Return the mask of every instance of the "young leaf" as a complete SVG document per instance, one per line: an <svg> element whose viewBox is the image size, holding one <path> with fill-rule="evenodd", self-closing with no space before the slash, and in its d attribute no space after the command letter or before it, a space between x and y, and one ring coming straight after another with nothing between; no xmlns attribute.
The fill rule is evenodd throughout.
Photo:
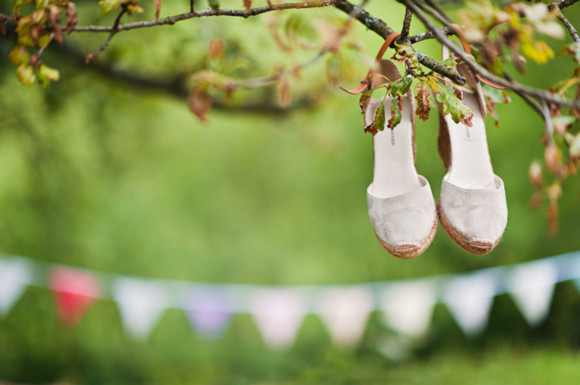
<svg viewBox="0 0 580 385"><path fill-rule="evenodd" d="M37 76L40 83L43 87L45 87L49 84L54 81L58 81L60 77L59 71L56 69L51 68L41 64L37 72Z"/></svg>
<svg viewBox="0 0 580 385"><path fill-rule="evenodd" d="M21 7L31 2L31 0L14 0L13 5L13 13L15 14L20 13Z"/></svg>
<svg viewBox="0 0 580 385"><path fill-rule="evenodd" d="M381 103L379 108L377 110L374 123L376 127L379 131L383 131L384 130L385 122L385 110L384 103Z"/></svg>
<svg viewBox="0 0 580 385"><path fill-rule="evenodd" d="M109 14L109 13L118 8L121 3L121 0L99 0L98 4L101 8L102 13L105 15Z"/></svg>
<svg viewBox="0 0 580 385"><path fill-rule="evenodd" d="M206 88L198 85L192 89L189 93L188 98L188 106L191 112L204 124L207 120L206 115L210 109L212 104L212 99L208 92L207 92Z"/></svg>
<svg viewBox="0 0 580 385"><path fill-rule="evenodd" d="M415 98L417 102L417 108L415 113L421 120L426 121L428 120L430 111L430 103L428 86L425 81L420 81L416 88L415 93Z"/></svg>
<svg viewBox="0 0 580 385"><path fill-rule="evenodd" d="M436 96L437 101L442 104L442 111L444 115L450 114L455 124L460 122L468 126L472 126L473 111L466 106L448 87L441 83L437 83L436 86L438 92Z"/></svg>
<svg viewBox="0 0 580 385"><path fill-rule="evenodd" d="M291 101L290 88L290 84L289 80L287 76L283 76L276 84L276 91L278 103L281 107L286 107L290 105Z"/></svg>
<svg viewBox="0 0 580 385"><path fill-rule="evenodd" d="M21 84L22 84L26 86L30 86L35 82L36 78L34 71L32 67L26 64L22 64L18 66L17 70L16 75Z"/></svg>
<svg viewBox="0 0 580 385"><path fill-rule="evenodd" d="M385 112L384 103L381 103L379 107L375 113L375 116L373 122L365 127L363 131L370 133L374 136L379 132L377 131L382 131L384 130L385 120Z"/></svg>
<svg viewBox="0 0 580 385"><path fill-rule="evenodd" d="M25 47L19 46L15 46L9 55L9 59L16 65L24 64L28 62L30 56L28 52Z"/></svg>
<svg viewBox="0 0 580 385"><path fill-rule="evenodd" d="M66 14L67 19L66 26L66 30L69 35L77 25L79 20L78 15L77 9L74 3L70 2L67 3Z"/></svg>
<svg viewBox="0 0 580 385"><path fill-rule="evenodd" d="M403 96L407 93L411 86L412 82L412 78L410 77L404 77L400 79L391 83L390 86L391 96L394 97L398 97Z"/></svg>
<svg viewBox="0 0 580 385"><path fill-rule="evenodd" d="M401 97L397 97L392 99L390 105L391 118L388 120L387 125L391 130L393 129L401 122L402 118L402 110L403 104L402 99Z"/></svg>
<svg viewBox="0 0 580 385"><path fill-rule="evenodd" d="M62 8L52 5L47 8L47 18L51 25L55 40L62 44L63 42L63 35L62 35L60 15Z"/></svg>
<svg viewBox="0 0 580 385"><path fill-rule="evenodd" d="M156 21L159 20L160 10L161 10L162 2L161 0L153 0L155 9L155 19Z"/></svg>
<svg viewBox="0 0 580 385"><path fill-rule="evenodd" d="M359 101L359 105L361 109L363 116L364 117L372 96L373 91L369 89L369 91L362 93L360 98Z"/></svg>
<svg viewBox="0 0 580 385"><path fill-rule="evenodd" d="M219 0L208 0L208 3L211 8L215 10L219 10L220 7Z"/></svg>

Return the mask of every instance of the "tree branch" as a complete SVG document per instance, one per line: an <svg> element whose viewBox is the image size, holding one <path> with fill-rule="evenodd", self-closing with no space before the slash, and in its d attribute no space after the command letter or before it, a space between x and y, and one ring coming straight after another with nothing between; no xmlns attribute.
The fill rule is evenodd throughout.
<svg viewBox="0 0 580 385"><path fill-rule="evenodd" d="M171 79L150 78L130 72L116 69L109 64L101 60L95 59L85 66L85 54L75 46L66 42L62 45L50 44L54 51L59 52L68 63L82 66L99 74L115 81L116 85L124 85L129 87L134 90L148 91L158 93L160 91L173 96L183 99L187 98L189 90L186 86L186 78L183 76L178 76ZM297 109L309 108L313 105L306 99L301 99L295 102L289 107L283 108L271 102L274 98L267 98L267 100L251 103L235 105L227 104L219 100L215 100L211 109L217 109L229 112L246 113L258 113L270 115L283 115Z"/></svg>
<svg viewBox="0 0 580 385"><path fill-rule="evenodd" d="M315 1L291 3L276 4L244 10L218 9L220 10L209 9L180 14L157 20L128 23L122 24L118 26L118 32L135 29L142 28L165 25L172 25L180 21L196 18L205 17L218 16L249 17L273 11L291 9L320 8L333 5L341 0L325 0L321 1ZM114 27L106 26L77 26L72 30L78 32L111 32Z"/></svg>
<svg viewBox="0 0 580 385"><path fill-rule="evenodd" d="M558 10L555 12L557 12L556 16L568 30L574 42L580 44L580 37L578 33L574 27L569 21L563 14L559 5L559 3L553 3L548 6L548 7L550 11Z"/></svg>
<svg viewBox="0 0 580 385"><path fill-rule="evenodd" d="M429 18L422 13L413 0L401 0L412 9L415 14L429 30L433 32L437 39L465 62L470 67L472 71L495 83L503 86L511 90L527 94L549 102L568 107L576 108L580 108L580 102L575 102L564 99L555 94L550 93L546 91L530 87L517 83L513 83L506 80L493 74L486 69L475 62L460 48L451 42L444 33L433 24Z"/></svg>
<svg viewBox="0 0 580 385"><path fill-rule="evenodd" d="M87 64L91 60L99 56L107 47L114 36L119 30L120 21L122 17L127 11L127 7L123 5L122 9L118 15L115 20L111 31L106 40L102 45L98 51L94 54L91 53L87 55L86 60Z"/></svg>
<svg viewBox="0 0 580 385"><path fill-rule="evenodd" d="M555 4L561 9L563 9L567 7L572 5L578 1L579 0L563 0Z"/></svg>
<svg viewBox="0 0 580 385"><path fill-rule="evenodd" d="M413 14L411 10L407 7L406 10L401 33L401 39L406 39L409 34L410 27L412 19Z"/></svg>
<svg viewBox="0 0 580 385"><path fill-rule="evenodd" d="M409 37L409 39L412 44L426 40L436 38L435 34L431 31L427 31ZM453 28L448 27L444 27L440 29L441 32L448 36L456 34Z"/></svg>
<svg viewBox="0 0 580 385"><path fill-rule="evenodd" d="M356 19L368 28L376 33L385 39L395 31L391 28L382 20L373 16L363 9L345 0L339 0L335 5L336 8L348 14L356 15ZM466 79L454 69L444 65L415 50L419 59L419 63L432 70L446 77L459 84L464 84ZM397 38L390 46L395 49L395 43L398 39Z"/></svg>

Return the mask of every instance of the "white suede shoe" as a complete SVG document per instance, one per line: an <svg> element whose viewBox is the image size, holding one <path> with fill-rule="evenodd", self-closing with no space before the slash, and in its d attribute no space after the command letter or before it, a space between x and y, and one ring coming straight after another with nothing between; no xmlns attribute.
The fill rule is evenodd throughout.
<svg viewBox="0 0 580 385"><path fill-rule="evenodd" d="M484 99L479 81L464 62L457 65L458 71L467 78L467 83L473 91L462 89L463 101L473 112L472 126L454 122L449 115L443 115L439 104L440 126L438 142L439 151L448 172L443 179L438 206L439 219L447 233L461 248L473 254L482 255L491 251L499 243L507 224L507 206L503 181L493 171L487 143L485 122L486 110Z"/></svg>
<svg viewBox="0 0 580 385"><path fill-rule="evenodd" d="M369 217L375 233L382 246L390 253L397 257L404 259L414 258L426 250L435 236L438 221L435 204L429 183L425 178L417 174L415 166L415 144L414 140L415 120L413 93L409 91L403 101L402 120L393 130L387 127L380 131L373 137L374 163L373 181L367 189L367 197ZM392 82L402 77L391 61L383 61L381 67L383 74ZM382 101L372 98L365 112L365 126L372 122ZM391 98L387 97L385 101L385 122L389 121Z"/></svg>

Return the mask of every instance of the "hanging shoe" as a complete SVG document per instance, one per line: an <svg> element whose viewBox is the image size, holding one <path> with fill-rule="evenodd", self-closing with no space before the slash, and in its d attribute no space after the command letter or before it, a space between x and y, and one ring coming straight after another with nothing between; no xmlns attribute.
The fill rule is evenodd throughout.
<svg viewBox="0 0 580 385"><path fill-rule="evenodd" d="M507 224L507 208L504 184L501 178L494 174L488 149L485 122L486 110L484 98L479 80L465 63L458 63L457 71L466 78L471 90L461 88L463 103L473 111L472 126L454 122L449 115L443 115L442 107L439 103L440 127L438 142L438 149L447 171L442 183L439 202L437 206L439 218L443 227L456 244L466 251L478 255L489 253L499 243ZM444 56L448 55L444 48Z"/></svg>
<svg viewBox="0 0 580 385"><path fill-rule="evenodd" d="M368 213L375 233L382 246L390 253L399 258L408 259L416 257L425 251L434 238L438 224L435 204L429 183L423 176L417 174L415 163L415 144L414 140L415 124L414 100L410 89L408 93L403 99L402 120L393 130L387 127L373 136L374 163L373 172L373 180L367 190ZM371 98L365 113L365 125L371 124L381 103L385 103L385 122L389 121L391 97L387 96L384 101ZM402 78L394 63L384 59L381 63L381 73L392 82Z"/></svg>

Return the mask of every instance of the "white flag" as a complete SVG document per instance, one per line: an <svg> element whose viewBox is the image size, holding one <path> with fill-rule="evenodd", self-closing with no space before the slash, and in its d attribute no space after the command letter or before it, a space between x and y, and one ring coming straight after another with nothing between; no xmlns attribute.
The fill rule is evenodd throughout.
<svg viewBox="0 0 580 385"><path fill-rule="evenodd" d="M456 321L466 335L470 336L481 333L487 325L489 312L495 296L497 292L500 271L496 269L489 269L452 278L445 288L443 295L443 300L447 305Z"/></svg>
<svg viewBox="0 0 580 385"><path fill-rule="evenodd" d="M543 260L539 261L526 263L512 268L511 272L507 281L507 287L515 302L521 312L530 325L537 325L545 319L548 313L555 284L558 278L558 274L557 267L553 261L549 260Z"/></svg>
<svg viewBox="0 0 580 385"><path fill-rule="evenodd" d="M141 279L127 278L118 278L113 285L113 297L119 306L124 326L135 337L144 339L148 337L154 327L163 313L169 306L171 298L166 287L158 281Z"/></svg>
<svg viewBox="0 0 580 385"><path fill-rule="evenodd" d="M351 346L356 344L362 336L370 313L373 309L373 297L370 289L358 286L341 288L329 289L323 293L318 304L318 311L324 323L328 329L335 344L342 346Z"/></svg>
<svg viewBox="0 0 580 385"><path fill-rule="evenodd" d="M287 348L293 344L304 317L307 311L306 301L302 292L297 289L260 289L251 294L250 303L250 310L255 319L257 326L263 337L267 345L273 348L280 349Z"/></svg>
<svg viewBox="0 0 580 385"><path fill-rule="evenodd" d="M29 262L18 258L14 258L6 259L0 258L0 314L7 315L26 288L31 282L32 276L32 270Z"/></svg>
<svg viewBox="0 0 580 385"><path fill-rule="evenodd" d="M413 338L418 338L423 336L429 328L433 310L435 304L437 299L437 286L435 281L431 279L423 279L397 283L387 284L382 291L380 305L387 323L392 328L398 332Z"/></svg>

